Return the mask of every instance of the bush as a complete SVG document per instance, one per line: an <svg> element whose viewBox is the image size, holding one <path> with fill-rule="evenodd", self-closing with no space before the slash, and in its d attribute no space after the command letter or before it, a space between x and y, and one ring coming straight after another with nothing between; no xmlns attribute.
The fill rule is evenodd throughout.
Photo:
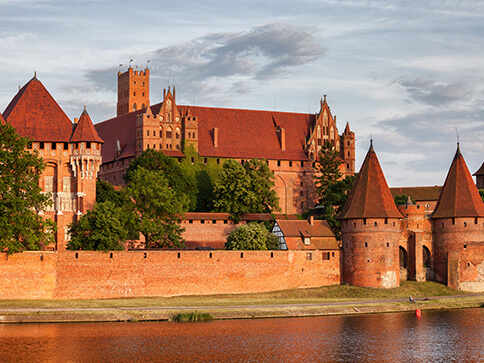
<svg viewBox="0 0 484 363"><path fill-rule="evenodd" d="M228 250L261 250L278 249L279 243L278 238L266 229L263 224L255 223L249 223L241 226L236 229L229 235L225 244L225 248Z"/></svg>

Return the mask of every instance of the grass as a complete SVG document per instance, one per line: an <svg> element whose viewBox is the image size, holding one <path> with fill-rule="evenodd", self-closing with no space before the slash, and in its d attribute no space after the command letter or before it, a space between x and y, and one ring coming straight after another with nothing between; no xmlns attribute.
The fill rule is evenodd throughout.
<svg viewBox="0 0 484 363"><path fill-rule="evenodd" d="M177 314L172 317L172 320L176 322L197 322L208 321L213 319L212 315L208 313L191 312L189 313L181 313Z"/></svg>
<svg viewBox="0 0 484 363"><path fill-rule="evenodd" d="M392 299L407 298L411 295L415 298L422 298L432 296L462 295L467 293L461 291L457 291L435 282L419 282L403 281L400 287L392 289L378 289L364 288L346 285L341 285L313 288L285 290L275 292L251 294L234 294L198 296L160 297L149 297L91 300L0 300L0 309L17 308L62 309L91 308L105 309L138 307L154 307L211 306L221 307L235 305L262 305L315 303L344 301Z"/></svg>

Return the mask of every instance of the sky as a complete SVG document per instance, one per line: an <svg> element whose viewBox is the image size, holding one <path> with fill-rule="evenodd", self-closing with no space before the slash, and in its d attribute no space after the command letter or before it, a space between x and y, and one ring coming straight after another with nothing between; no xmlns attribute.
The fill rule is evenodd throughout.
<svg viewBox="0 0 484 363"><path fill-rule="evenodd" d="M85 104L94 123L114 117L116 110L116 72L126 70L132 58L132 68L150 68L150 104L161 102L164 88L176 86L177 103L202 106L317 113L320 109L320 100L325 94L341 134L347 121L356 135L357 170L364 159L371 138L389 186L442 185L456 150L457 140L471 173L475 172L484 160L484 1L290 0L181 0L177 1L69 0L0 0L0 113L4 110L17 92L37 71L37 76L70 118L79 117Z"/></svg>

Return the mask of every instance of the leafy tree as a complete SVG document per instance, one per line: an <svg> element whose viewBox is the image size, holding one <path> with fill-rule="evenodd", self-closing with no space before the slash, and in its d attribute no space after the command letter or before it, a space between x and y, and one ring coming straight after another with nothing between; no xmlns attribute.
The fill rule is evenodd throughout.
<svg viewBox="0 0 484 363"><path fill-rule="evenodd" d="M0 120L0 250L9 254L25 250L39 250L44 245L54 242L55 223L49 219L44 219L36 212L45 210L51 203L49 195L43 194L39 184L40 176L45 167L43 161L35 151L30 152L26 149L31 146L31 142L27 139L19 136L12 125Z"/></svg>
<svg viewBox="0 0 484 363"><path fill-rule="evenodd" d="M69 241L68 248L72 250L90 250L97 251L120 250L124 249L123 244L128 236L128 232L125 227L119 212L120 208L108 200L103 202L99 202L95 204L94 208L81 217L79 221L70 225L71 240Z"/></svg>
<svg viewBox="0 0 484 363"><path fill-rule="evenodd" d="M323 146L319 156L319 159L316 164L315 182L316 188L316 193L321 196L325 194L326 189L341 179L342 175L340 171L341 160L338 153L331 143L326 142Z"/></svg>
<svg viewBox="0 0 484 363"><path fill-rule="evenodd" d="M274 176L263 160L253 159L243 166L234 160L228 160L224 163L221 178L215 185L214 194L214 211L219 212L230 213L233 220L238 221L243 213L268 213L279 208L279 200L273 188L274 184Z"/></svg>
<svg viewBox="0 0 484 363"><path fill-rule="evenodd" d="M484 203L484 189L479 189L478 192L479 190L479 194L481 198L483 201Z"/></svg>
<svg viewBox="0 0 484 363"><path fill-rule="evenodd" d="M180 225L182 215L188 210L188 198L184 195L177 194L169 185L169 184L162 171L147 170L141 167L135 169L130 176L130 183L125 189L126 193L132 201L131 205L133 212L139 217L139 231L144 235L145 239L146 247L150 248L179 247L184 247L183 241L181 237L183 229Z"/></svg>
<svg viewBox="0 0 484 363"><path fill-rule="evenodd" d="M407 203L408 197L408 196L404 194L402 195L395 195L394 200L394 201L397 206L401 205L405 205ZM411 199L412 203L414 204L416 203L414 199L412 197Z"/></svg>
<svg viewBox="0 0 484 363"><path fill-rule="evenodd" d="M115 204L117 216L127 232L127 236L126 239L131 240L135 240L139 238L138 222L139 220L129 207L131 201L126 193L121 190L116 190L113 185L108 182L99 179L96 184L96 203L102 203L109 201ZM103 225L99 225L101 229Z"/></svg>
<svg viewBox="0 0 484 363"><path fill-rule="evenodd" d="M225 246L227 250L259 250L278 249L279 242L277 237L268 231L262 224L256 223L249 223L236 228L228 237Z"/></svg>
<svg viewBox="0 0 484 363"><path fill-rule="evenodd" d="M198 191L194 173L187 172L186 168L182 168L177 160L162 153L164 152L151 149L147 149L137 158L132 162L131 162L125 175L124 176L125 181L129 183L132 179L133 173L137 168L141 167L147 170L161 171L164 176L167 179L169 187L177 194L188 198L189 206L189 210L192 211L196 209L197 203L197 195Z"/></svg>
<svg viewBox="0 0 484 363"><path fill-rule="evenodd" d="M320 196L319 202L322 207L323 205L323 210L319 218L327 220L333 232L338 240L341 240L341 236L340 221L336 218L341 212L347 200L348 195L352 188L356 179L356 175L354 176L348 176L345 178L337 181L327 187L324 194Z"/></svg>

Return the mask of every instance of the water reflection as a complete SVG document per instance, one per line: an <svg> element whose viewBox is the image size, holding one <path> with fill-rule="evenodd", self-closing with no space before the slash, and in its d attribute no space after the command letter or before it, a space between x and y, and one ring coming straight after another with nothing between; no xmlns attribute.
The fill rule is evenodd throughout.
<svg viewBox="0 0 484 363"><path fill-rule="evenodd" d="M484 309L470 309L465 310L442 312L424 312L419 320L413 313L383 314L311 318L217 321L202 323L109 323L0 325L0 360L8 362L212 362L337 362L347 361L370 362L394 362L398 361L415 362L471 362L484 361Z"/></svg>

